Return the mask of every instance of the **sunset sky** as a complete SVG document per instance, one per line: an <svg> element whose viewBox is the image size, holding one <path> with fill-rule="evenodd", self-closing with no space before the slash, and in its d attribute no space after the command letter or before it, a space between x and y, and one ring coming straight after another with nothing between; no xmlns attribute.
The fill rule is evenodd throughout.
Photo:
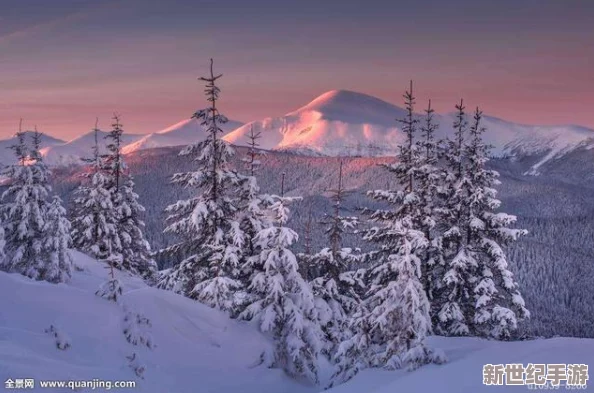
<svg viewBox="0 0 594 393"><path fill-rule="evenodd" d="M280 115L300 107L323 92L334 89L348 89L370 94L399 105L408 80L414 79L420 104L431 98L439 112L452 111L454 103L462 97L472 106L479 105L490 115L528 124L579 124L594 128L594 0L410 0L406 1L346 0L193 0L0 0L0 139L13 135L22 116L27 129L37 125L43 132L68 140L91 129L97 116L105 129L114 110L122 115L126 133L152 133L190 116L198 108L204 106L203 87L196 78L206 73L210 57L214 57L216 70L224 74L221 83L221 111L228 117L243 122Z"/></svg>

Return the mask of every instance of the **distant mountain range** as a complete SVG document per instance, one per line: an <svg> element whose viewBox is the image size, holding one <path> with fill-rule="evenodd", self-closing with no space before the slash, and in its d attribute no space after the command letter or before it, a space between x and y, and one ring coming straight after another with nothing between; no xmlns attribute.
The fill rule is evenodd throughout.
<svg viewBox="0 0 594 393"><path fill-rule="evenodd" d="M406 115L403 109L380 99L365 94L344 90L334 90L322 94L306 105L283 116L269 118L244 124L231 120L223 126L225 140L236 145L246 145L250 129L261 133L260 147L267 150L286 150L309 155L334 156L387 156L395 154L404 137L396 120ZM552 126L539 126L518 124L485 115L483 124L488 130L484 138L494 147L493 155L517 157L527 155L540 155L541 159L529 169L529 173L536 174L544 163L580 148L594 148L594 130L574 125ZM125 134L124 154L152 148L185 145L202 140L206 135L196 120L188 119L156 133L145 135ZM88 155L93 142L93 132L66 142L45 136L43 153L49 164L62 165L78 163L81 157ZM442 137L452 135L453 113L434 116L440 126L438 134ZM0 163L10 163L10 153L2 148ZM14 143L12 139L0 141L0 146L8 146ZM469 121L472 114L469 107Z"/></svg>

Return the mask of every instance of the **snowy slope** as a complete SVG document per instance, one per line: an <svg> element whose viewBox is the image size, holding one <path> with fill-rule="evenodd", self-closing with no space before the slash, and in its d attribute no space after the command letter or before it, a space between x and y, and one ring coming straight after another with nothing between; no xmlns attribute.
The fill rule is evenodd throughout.
<svg viewBox="0 0 594 393"><path fill-rule="evenodd" d="M541 166L552 159L558 158L581 147L594 147L594 130L579 126L572 125L542 126L527 125L509 122L495 117L483 116L483 125L488 131L484 134L485 141L493 146L493 154L497 156L513 156L542 155L542 158L526 173L536 175ZM454 114L450 113L439 117L441 136L453 134L452 126L454 119Z"/></svg>
<svg viewBox="0 0 594 393"><path fill-rule="evenodd" d="M445 365L427 365L412 372L400 371L366 370L347 383L327 391L329 393L392 393L396 392L419 393L434 393L521 392L531 391L527 386L487 386L483 384L482 367L486 364L504 364L519 363L525 366L529 363L538 364L587 364L591 370L594 360L594 339L560 338L515 342L505 342L489 341L473 338L440 338L430 338L429 343L444 350L448 354L449 362ZM587 388L580 391L594 391L593 383L590 379ZM566 390L565 382L562 382L558 390Z"/></svg>
<svg viewBox="0 0 594 393"><path fill-rule="evenodd" d="M62 165L79 164L81 158L88 157L91 155L91 149L94 144L94 131L89 132L69 141L65 143L42 148L41 152L44 157L46 162L51 165ZM132 143L143 137L143 135L133 134L128 134L124 133L122 136L123 143L126 144ZM107 144L105 137L109 133L104 131L98 131L98 140L101 152L105 152L105 147Z"/></svg>
<svg viewBox="0 0 594 393"><path fill-rule="evenodd" d="M206 134L196 119L188 119L180 122L159 132L147 135L136 141L125 146L122 151L125 153L130 153L139 150L160 147L187 145L197 142L205 138ZM221 126L224 133L231 131L243 125L237 121L230 121Z"/></svg>
<svg viewBox="0 0 594 393"><path fill-rule="evenodd" d="M172 293L147 287L137 279L122 276L125 291L124 302L150 319L152 326L151 332L156 348L152 349L135 347L126 341L122 332L123 311L113 303L95 296L94 292L105 279L106 272L99 263L74 251L75 262L86 271L75 273L72 283L56 285L32 281L20 275L0 273L0 368L0 379L28 378L58 380L83 380L96 378L110 380L137 380L138 387L129 391L162 393L229 392L261 393L294 392L306 392L314 390L292 381L280 371L254 366L261 352L269 344L257 331L246 324L231 320L221 313L191 300ZM53 338L43 332L52 324L69 338L72 347L64 351L57 350ZM145 380L138 380L124 357L137 353L141 362L146 365Z"/></svg>
<svg viewBox="0 0 594 393"><path fill-rule="evenodd" d="M224 139L234 144L245 145L251 127L262 132L262 149L286 149L305 153L335 156L342 155L382 156L395 154L403 137L396 119L404 116L403 109L374 97L365 94L342 90L335 90L323 94L305 106L284 116L249 123L226 135ZM494 155L531 155L542 154L544 158L532 168L532 173L537 173L538 169L544 162L584 146L594 146L594 130L572 125L562 126L538 126L517 124L485 115L483 125L487 128L486 141L494 146ZM435 115L436 120L440 125L440 136L452 135L453 114ZM473 114L469 113L469 121Z"/></svg>
<svg viewBox="0 0 594 393"><path fill-rule="evenodd" d="M93 293L105 279L106 271L101 264L77 252L72 252L77 265L85 270L75 273L71 283L58 285L33 281L16 274L0 273L0 379L35 378L39 387L39 380L89 380L95 378L107 380L137 380L135 392L276 393L311 393L321 391L321 387L300 384L288 378L280 371L255 366L259 353L270 344L251 324L231 320L221 313L173 293L147 287L137 279L121 275L124 286L124 304L148 317L153 325L150 331L156 347L152 350L135 347L126 341L122 333L123 309L97 296ZM594 364L594 340L562 338L506 343L469 338L432 338L431 343L445 350L450 360L446 365L424 367L414 372L370 370L363 372L351 381L330 391L338 393L446 392L469 393L488 391L519 391L526 388L497 387L489 388L482 385L482 365L486 363L577 363ZM71 347L64 351L56 349L54 339L43 331L54 324L62 334L68 337ZM136 378L125 357L135 352L146 368L144 381Z"/></svg>
<svg viewBox="0 0 594 393"><path fill-rule="evenodd" d="M13 145L17 142L16 137L12 137L7 139L0 140L0 165L4 165L12 163L16 161L13 151L8 148ZM42 146L54 146L59 145L65 143L65 142L59 139L43 134L41 137ZM29 145L31 143L33 132L31 131L26 131L25 134L26 141Z"/></svg>

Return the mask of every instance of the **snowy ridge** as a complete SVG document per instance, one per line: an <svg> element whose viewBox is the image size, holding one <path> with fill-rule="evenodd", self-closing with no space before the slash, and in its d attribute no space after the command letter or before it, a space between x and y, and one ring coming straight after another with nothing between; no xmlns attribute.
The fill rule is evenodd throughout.
<svg viewBox="0 0 594 393"><path fill-rule="evenodd" d="M494 147L492 153L496 156L523 156L542 155L541 159L528 170L525 174L538 175L540 167L547 162L560 157L582 147L594 147L594 130L575 125L543 126L538 126L519 124L488 116L483 116L483 124L488 130L484 135L485 141ZM441 135L452 135L453 114L441 115L439 120L442 125L440 129Z"/></svg>
<svg viewBox="0 0 594 393"><path fill-rule="evenodd" d="M125 154L140 150L152 148L174 146L186 145L199 142L208 136L196 119L187 119L173 125L161 131L144 136L136 141L129 144L123 147L122 152ZM221 127L225 133L240 127L242 123L230 120Z"/></svg>
<svg viewBox="0 0 594 393"><path fill-rule="evenodd" d="M9 149L11 146L16 144L17 139L14 135L8 139L0 140L0 165L4 165L9 164L15 162L15 159L13 151ZM42 146L50 147L60 145L65 143L64 141L45 134L41 136L41 140ZM34 132L32 131L25 131L25 139L27 143L30 143Z"/></svg>
<svg viewBox="0 0 594 393"><path fill-rule="evenodd" d="M292 150L304 154L336 156L387 156L395 154L403 138L397 119L403 117L404 113L403 109L379 99L365 94L343 90L334 90L323 94L305 106L283 116L249 123L231 132L223 138L229 142L240 145L246 145L251 127L262 132L262 148L272 150ZM493 154L497 156L543 155L542 159L531 169L530 174L538 174L538 168L551 159L557 158L580 147L594 147L594 130L579 126L538 126L518 124L485 115L483 122L488 131L485 135L485 140L494 147ZM435 115L435 119L440 125L438 136L444 137L453 134L452 126L454 119L452 114ZM424 104L418 103L416 108L420 111ZM472 115L471 109L467 109L469 121Z"/></svg>
<svg viewBox="0 0 594 393"><path fill-rule="evenodd" d="M188 145L202 140L207 136L196 119L186 119L158 132L150 134L133 134L123 133L123 139L124 145L121 151L125 154L152 148ZM68 141L60 140L47 135L42 135L42 147L41 152L45 160L49 165L64 166L81 164L81 158L88 157L91 153L91 148L94 144L94 130ZM14 162L13 152L7 149L17 141L14 137L0 141L0 164L10 164ZM221 127L225 133L240 127L242 123L231 120ZM99 131L98 138L100 150L105 153L107 131ZM26 137L28 143L32 132L28 131Z"/></svg>
<svg viewBox="0 0 594 393"><path fill-rule="evenodd" d="M231 320L226 315L180 295L146 286L140 279L116 272L124 287L123 301L131 310L147 317L151 323L150 333L155 345L153 349L130 345L123 333L125 312L115 304L93 294L108 275L105 265L78 252L71 250L77 268L69 285L34 281L20 275L0 272L0 298L12 300L0 308L0 379L36 378L36 390L52 392L65 391L57 389L39 389L39 380L91 380L95 378L106 380L136 380L135 392L229 392L256 393L306 393L321 392L322 388L295 382L279 370L257 365L259 354L271 344L249 323ZM516 342L501 342L470 338L453 338L431 337L430 344L445 350L450 362L444 365L428 365L413 372L401 371L365 370L352 380L329 391L339 393L390 393L394 391L472 393L493 390L482 384L482 365L513 363L594 363L594 339L561 338ZM135 352L140 362L147 367L143 379L136 377L125 357ZM509 386L495 389L499 391L516 391ZM57 337L52 334L51 325L57 330ZM68 342L69 348L57 349L59 344L64 347ZM526 386L519 386L517 391L525 391Z"/></svg>
<svg viewBox="0 0 594 393"><path fill-rule="evenodd" d="M81 163L81 158L89 157L91 154L91 149L94 144L95 136L94 130L89 132L62 144L56 144L52 146L48 146L42 145L41 152L46 162L51 165L73 165ZM100 150L104 154L107 143L105 137L109 133L105 131L98 131L97 137ZM132 143L142 137L142 135L134 134L128 134L124 133L122 138L123 142L127 144Z"/></svg>

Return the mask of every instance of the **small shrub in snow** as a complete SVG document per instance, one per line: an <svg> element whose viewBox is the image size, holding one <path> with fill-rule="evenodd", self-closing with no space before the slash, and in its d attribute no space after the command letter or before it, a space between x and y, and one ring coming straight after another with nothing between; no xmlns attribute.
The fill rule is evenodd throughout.
<svg viewBox="0 0 594 393"><path fill-rule="evenodd" d="M151 335L147 331L151 326L150 320L142 315L131 311L126 311L124 319L124 328L123 332L128 342L134 345L144 345L150 349L154 348L153 340Z"/></svg>
<svg viewBox="0 0 594 393"><path fill-rule="evenodd" d="M117 303L119 302L122 295L122 287L120 282L117 278L113 278L101 285L99 289L96 293L96 295L110 301Z"/></svg>
<svg viewBox="0 0 594 393"><path fill-rule="evenodd" d="M142 379L144 379L144 373L146 370L146 366L140 363L139 361L136 352L131 355L126 357L129 362L129 366L134 372L136 376Z"/></svg>
<svg viewBox="0 0 594 393"><path fill-rule="evenodd" d="M53 337L55 338L56 347L60 350L65 350L71 347L70 340L64 333L57 329L54 325L50 325L50 327L46 329L45 328L45 332L49 334Z"/></svg>

